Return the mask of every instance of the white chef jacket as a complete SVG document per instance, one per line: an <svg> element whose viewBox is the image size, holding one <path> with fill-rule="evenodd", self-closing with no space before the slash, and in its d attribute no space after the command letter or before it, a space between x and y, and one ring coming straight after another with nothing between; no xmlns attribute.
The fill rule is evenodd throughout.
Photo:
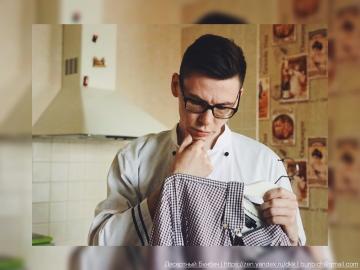
<svg viewBox="0 0 360 270"><path fill-rule="evenodd" d="M89 245L123 246L130 245L148 245L150 235L153 225L147 202L147 198L165 179L169 174L176 150L178 150L176 125L173 129L156 134L150 134L139 138L131 142L118 152L114 159L108 174L108 197L98 205L95 211L95 217L91 225L89 235ZM220 181L240 181L246 184L262 180L274 182L287 173L279 158L271 149L255 140L231 131L226 124L224 131L218 138L213 148L207 151L214 169L207 178ZM300 244L304 246L306 239L299 211L297 216ZM276 184L291 191L291 186L288 178L284 177Z"/></svg>

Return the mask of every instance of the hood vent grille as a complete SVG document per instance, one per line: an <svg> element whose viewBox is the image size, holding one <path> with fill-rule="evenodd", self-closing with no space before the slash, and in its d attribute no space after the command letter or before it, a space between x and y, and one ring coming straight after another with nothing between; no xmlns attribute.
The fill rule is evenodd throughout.
<svg viewBox="0 0 360 270"><path fill-rule="evenodd" d="M78 71L78 58L70 58L65 60L65 75L67 75L76 74Z"/></svg>

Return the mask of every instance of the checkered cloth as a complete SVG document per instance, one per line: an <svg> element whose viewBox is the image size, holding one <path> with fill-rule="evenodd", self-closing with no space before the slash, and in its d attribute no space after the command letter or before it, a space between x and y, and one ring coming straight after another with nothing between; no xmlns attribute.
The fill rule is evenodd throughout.
<svg viewBox="0 0 360 270"><path fill-rule="evenodd" d="M245 217L244 210L242 206L244 184L239 182L222 182L194 176L182 174L175 174L166 179L163 187L162 194L153 222L153 228L150 241L150 245L163 246L214 246L218 245L225 246L239 245L278 246L286 246L290 245L290 241L279 225L273 225L261 227L242 235L241 232L245 222Z"/></svg>

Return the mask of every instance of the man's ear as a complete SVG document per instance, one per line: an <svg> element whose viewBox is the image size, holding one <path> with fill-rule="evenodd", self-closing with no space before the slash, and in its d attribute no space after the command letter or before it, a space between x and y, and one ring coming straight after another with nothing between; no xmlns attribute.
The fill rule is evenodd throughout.
<svg viewBox="0 0 360 270"><path fill-rule="evenodd" d="M174 73L172 76L171 86L171 90L174 97L178 97L179 96L180 84L179 75L178 73Z"/></svg>
<svg viewBox="0 0 360 270"><path fill-rule="evenodd" d="M243 86L240 90L240 97L241 97L244 91L244 90Z"/></svg>

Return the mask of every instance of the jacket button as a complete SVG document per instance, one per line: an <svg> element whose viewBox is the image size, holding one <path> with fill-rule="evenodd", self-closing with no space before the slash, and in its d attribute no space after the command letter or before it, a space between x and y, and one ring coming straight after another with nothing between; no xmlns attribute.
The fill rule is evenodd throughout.
<svg viewBox="0 0 360 270"><path fill-rule="evenodd" d="M229 156L229 152L225 152L224 154L226 157Z"/></svg>
<svg viewBox="0 0 360 270"><path fill-rule="evenodd" d="M176 155L176 151L174 150L172 153L173 157L174 156Z"/></svg>

